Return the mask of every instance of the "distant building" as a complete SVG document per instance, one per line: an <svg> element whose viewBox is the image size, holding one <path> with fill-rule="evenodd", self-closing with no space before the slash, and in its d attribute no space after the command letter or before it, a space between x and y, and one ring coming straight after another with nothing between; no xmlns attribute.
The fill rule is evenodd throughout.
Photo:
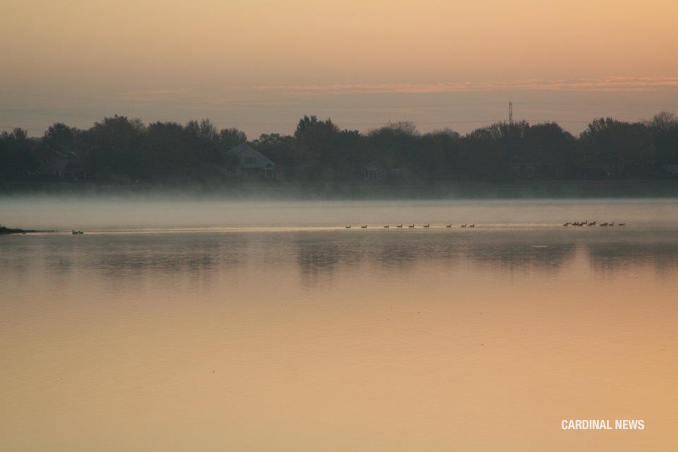
<svg viewBox="0 0 678 452"><path fill-rule="evenodd" d="M243 174L256 174L264 178L271 178L275 177L275 163L255 149L246 143L243 143L225 152L225 157L236 159L238 173Z"/></svg>
<svg viewBox="0 0 678 452"><path fill-rule="evenodd" d="M66 168L70 160L66 157L55 153L50 155L43 159L40 163L40 173L44 175L59 178L63 178L66 173Z"/></svg>
<svg viewBox="0 0 678 452"><path fill-rule="evenodd" d="M39 174L53 178L76 180L85 180L85 170L82 164L79 160L74 152L65 152L51 151L40 160Z"/></svg>

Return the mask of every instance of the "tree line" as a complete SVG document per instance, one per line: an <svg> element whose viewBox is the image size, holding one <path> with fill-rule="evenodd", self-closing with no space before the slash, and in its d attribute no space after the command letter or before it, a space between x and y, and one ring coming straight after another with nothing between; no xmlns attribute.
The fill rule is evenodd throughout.
<svg viewBox="0 0 678 452"><path fill-rule="evenodd" d="M174 122L155 122L147 125L138 120L120 116L106 118L86 130L57 123L49 127L41 138L31 138L22 128L0 134L0 179L4 181L38 181L58 179L84 179L97 182L148 183L220 181L236 181L245 177L237 171L238 162L229 156L227 150L246 142L276 163L277 180L306 182L368 179L416 181L500 180L647 179L668 177L678 163L678 119L674 114L663 112L646 121L629 123L611 118L594 119L577 138L555 123L499 122L461 135L450 128L421 134L411 122L392 123L365 133L340 128L330 119L323 120L311 115L301 118L293 135L265 134L249 141L245 133L235 128L218 129L207 119L182 124Z"/></svg>

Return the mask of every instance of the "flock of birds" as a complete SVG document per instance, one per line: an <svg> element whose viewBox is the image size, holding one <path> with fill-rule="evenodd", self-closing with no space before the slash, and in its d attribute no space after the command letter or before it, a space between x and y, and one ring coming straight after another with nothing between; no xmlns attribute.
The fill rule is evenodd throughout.
<svg viewBox="0 0 678 452"><path fill-rule="evenodd" d="M459 226L465 228L474 228L476 224L470 224L465 223ZM430 223L419 225L424 228L430 228ZM409 224L405 227L410 228L414 228L418 226L415 224ZM397 228L404 228L406 225L398 224L394 226ZM383 225L383 229L388 229L392 226L389 224ZM367 229L369 225L365 224L360 226L361 229ZM452 228L453 224L447 224L445 228ZM346 229L350 229L354 226L350 225L345 225Z"/></svg>
<svg viewBox="0 0 678 452"><path fill-rule="evenodd" d="M571 226L576 226L580 227L584 226L588 226L588 227L597 225L596 221L589 223L587 219L586 221L582 222L567 222L562 225L566 227ZM616 223L612 222L605 222L598 225L603 227L614 227ZM460 225L461 228L475 228L475 223L469 224L465 223ZM76 235L85 234L81 231L77 230L72 230L72 235ZM430 223L420 225L424 228L430 228ZM392 226L389 224L383 225L383 229L388 229ZM407 227L410 228L415 228L417 224L408 224ZM361 229L367 229L369 225L365 224L360 226ZM404 224L399 224L394 226L397 228L404 228ZM345 228L350 230L353 226L351 225L346 225ZM453 224L446 224L446 228L452 228ZM618 223L618 226L625 226L625 223Z"/></svg>
<svg viewBox="0 0 678 452"><path fill-rule="evenodd" d="M582 222L567 222L562 225L566 227L569 226L576 226L581 227L586 226L588 227L597 225L596 221L589 223L587 219L586 221ZM599 224L600 227L614 227L616 223L612 222L605 222ZM618 223L618 226L624 226L627 224L625 223Z"/></svg>
<svg viewBox="0 0 678 452"><path fill-rule="evenodd" d="M599 224L595 221L589 223L587 219L586 221L582 222L574 221L576 222L567 222L562 225L565 226L580 226L578 227L586 226L590 227L591 226L612 227L616 226L614 222L605 222ZM460 225L461 228L475 228L475 223L471 224L465 223ZM424 228L430 228L430 223L419 225ZM368 224L359 225L361 229L368 229ZM406 227L411 228L417 227L417 224L408 224ZM388 229L393 225L387 224L382 226L384 229ZM394 226L397 228L404 228L405 226L403 224L398 224ZM354 225L346 225L345 228L350 230ZM451 228L454 226L451 224L445 224L446 228ZM619 226L624 226L627 224L622 222L616 224Z"/></svg>

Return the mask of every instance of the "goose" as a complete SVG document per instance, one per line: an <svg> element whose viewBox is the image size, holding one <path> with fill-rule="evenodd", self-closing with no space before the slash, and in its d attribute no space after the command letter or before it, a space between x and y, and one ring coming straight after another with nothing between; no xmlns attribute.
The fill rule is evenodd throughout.
<svg viewBox="0 0 678 452"><path fill-rule="evenodd" d="M452 224L448 224L447 223L446 228L451 228L452 226Z"/></svg>
<svg viewBox="0 0 678 452"><path fill-rule="evenodd" d="M384 225L383 227L387 229L391 226L389 225Z"/></svg>
<svg viewBox="0 0 678 452"><path fill-rule="evenodd" d="M427 228L431 227L430 226L430 224L426 224L422 227Z"/></svg>
<svg viewBox="0 0 678 452"><path fill-rule="evenodd" d="M403 228L403 224L400 224L395 227L399 228Z"/></svg>
<svg viewBox="0 0 678 452"><path fill-rule="evenodd" d="M614 222L611 222L609 225L609 226L614 227Z"/></svg>
<svg viewBox="0 0 678 452"><path fill-rule="evenodd" d="M344 226L346 227L344 228L351 229L352 226L351 225L347 225L348 226Z"/></svg>
<svg viewBox="0 0 678 452"><path fill-rule="evenodd" d="M570 222L567 222L562 225L566 227L570 225Z"/></svg>
<svg viewBox="0 0 678 452"><path fill-rule="evenodd" d="M605 227L608 226L608 223L606 222L600 224L601 227Z"/></svg>
<svg viewBox="0 0 678 452"><path fill-rule="evenodd" d="M411 228L414 228L415 226L415 224L412 224L407 227Z"/></svg>
<svg viewBox="0 0 678 452"><path fill-rule="evenodd" d="M466 228L467 226L466 222L465 224L462 224L461 226L462 228Z"/></svg>
<svg viewBox="0 0 678 452"><path fill-rule="evenodd" d="M621 226L625 226L625 223L620 223L617 225Z"/></svg>
<svg viewBox="0 0 678 452"><path fill-rule="evenodd" d="M362 225L361 228L366 229L367 227L367 225Z"/></svg>
<svg viewBox="0 0 678 452"><path fill-rule="evenodd" d="M475 226L475 224L471 224L470 226L469 224L469 228L474 228Z"/></svg>

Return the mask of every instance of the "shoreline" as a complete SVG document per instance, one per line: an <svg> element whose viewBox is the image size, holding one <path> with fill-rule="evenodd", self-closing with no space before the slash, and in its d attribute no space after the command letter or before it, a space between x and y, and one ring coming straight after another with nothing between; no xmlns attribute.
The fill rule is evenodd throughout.
<svg viewBox="0 0 678 452"><path fill-rule="evenodd" d="M171 183L141 183L117 184L88 182L0 183L0 196L45 195L152 195L156 194L177 195L189 195L201 197L222 196L237 198L259 198L271 200L312 199L322 200L357 199L401 199L405 200L448 199L542 199L595 198L669 198L678 197L678 179L664 179L660 180L607 180L601 181L579 180L545 181L457 181L422 183L342 181L306 183L298 183L271 181L248 181L237 184L210 182L185 184Z"/></svg>
<svg viewBox="0 0 678 452"><path fill-rule="evenodd" d="M27 230L18 228L10 228L0 225L0 235L21 234L33 233L48 232L55 232L53 231L31 230Z"/></svg>

